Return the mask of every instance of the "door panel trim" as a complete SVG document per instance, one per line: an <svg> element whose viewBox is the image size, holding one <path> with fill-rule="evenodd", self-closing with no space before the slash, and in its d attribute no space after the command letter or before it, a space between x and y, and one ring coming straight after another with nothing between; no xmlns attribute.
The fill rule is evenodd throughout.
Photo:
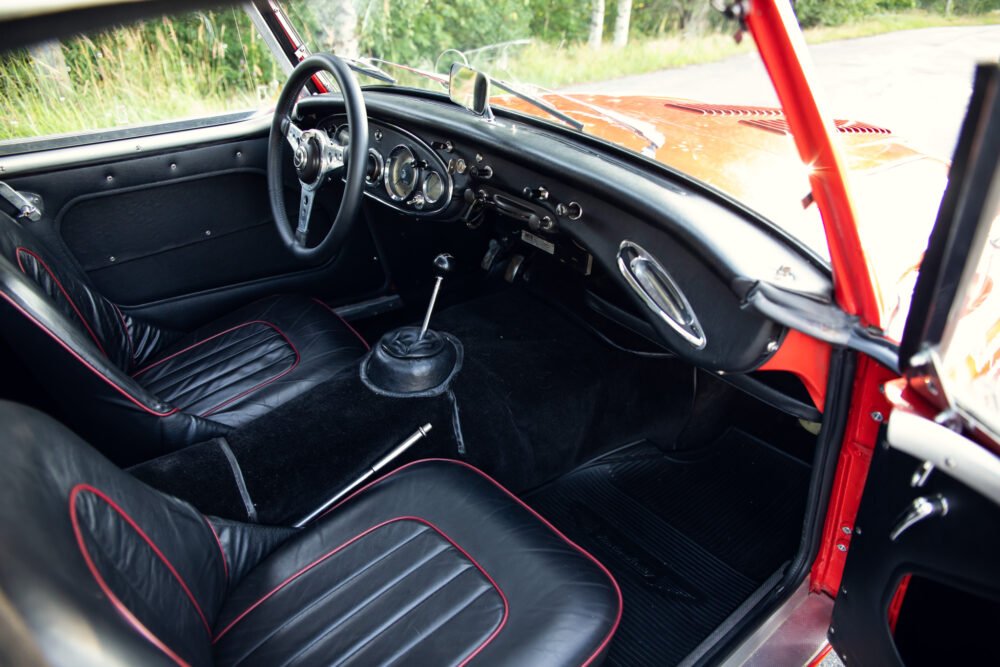
<svg viewBox="0 0 1000 667"><path fill-rule="evenodd" d="M928 461L937 469L953 477L1000 505L1000 459L985 449L948 428L911 412L896 408L892 413L889 421L887 439L890 446L921 460Z"/></svg>
<svg viewBox="0 0 1000 667"><path fill-rule="evenodd" d="M51 171L99 162L141 157L173 150L186 150L205 144L237 140L267 134L272 121L271 113L257 115L242 121L134 138L8 156L0 158L0 177L5 178L24 175L36 172Z"/></svg>

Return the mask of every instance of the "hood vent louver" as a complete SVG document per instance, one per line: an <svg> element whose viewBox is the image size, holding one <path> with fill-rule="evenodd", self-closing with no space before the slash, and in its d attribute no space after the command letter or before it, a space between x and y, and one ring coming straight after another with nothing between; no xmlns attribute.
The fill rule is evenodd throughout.
<svg viewBox="0 0 1000 667"><path fill-rule="evenodd" d="M790 134L790 129L781 109L772 107L746 106L741 105L711 104L692 102L669 102L665 106L709 116L751 117L739 119L740 123L779 134ZM834 121L838 132L846 134L873 134L886 135L891 134L891 130L863 122L838 119Z"/></svg>
<svg viewBox="0 0 1000 667"><path fill-rule="evenodd" d="M742 116L773 117L782 116L781 108L718 104L708 104L693 102L672 102L664 104L667 106L704 115L719 116Z"/></svg>
<svg viewBox="0 0 1000 667"><path fill-rule="evenodd" d="M892 132L885 128L861 122L835 119L834 123L839 133L848 134L871 134L888 135ZM776 133L790 135L790 128L785 118L770 118L768 119L745 119L738 121L742 124L755 127Z"/></svg>

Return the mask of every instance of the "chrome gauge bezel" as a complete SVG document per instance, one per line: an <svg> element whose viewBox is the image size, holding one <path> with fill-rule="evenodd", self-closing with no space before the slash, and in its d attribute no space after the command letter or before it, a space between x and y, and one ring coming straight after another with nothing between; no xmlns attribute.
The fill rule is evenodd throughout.
<svg viewBox="0 0 1000 667"><path fill-rule="evenodd" d="M406 144L398 144L389 152L384 162L383 177L384 188L387 195L392 201L399 202L403 201L412 196L417 189L420 178L419 169L416 165L417 161L417 157L413 149ZM409 153L411 159L414 164L414 170L418 172L414 176L413 185L406 194L400 196L394 193L391 188L390 177L392 171L393 157L399 150L404 150Z"/></svg>
<svg viewBox="0 0 1000 667"><path fill-rule="evenodd" d="M384 180L385 168L385 162L381 153L376 148L368 148L368 155L374 157L378 167L376 177L370 180L366 172L365 180L367 186L375 186Z"/></svg>
<svg viewBox="0 0 1000 667"><path fill-rule="evenodd" d="M422 195L426 204L432 205L436 204L444 197L446 190L446 182L438 172L432 169L428 169L426 174L423 179L421 190ZM437 179L440 183L441 193L436 197L432 199L428 193L428 183L432 177Z"/></svg>

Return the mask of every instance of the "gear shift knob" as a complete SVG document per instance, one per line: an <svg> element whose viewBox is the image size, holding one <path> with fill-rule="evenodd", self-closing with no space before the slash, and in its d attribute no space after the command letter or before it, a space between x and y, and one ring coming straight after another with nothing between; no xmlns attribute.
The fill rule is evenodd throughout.
<svg viewBox="0 0 1000 667"><path fill-rule="evenodd" d="M443 253L436 256L433 261L434 272L436 276L443 278L454 271L455 265L455 259L450 253Z"/></svg>

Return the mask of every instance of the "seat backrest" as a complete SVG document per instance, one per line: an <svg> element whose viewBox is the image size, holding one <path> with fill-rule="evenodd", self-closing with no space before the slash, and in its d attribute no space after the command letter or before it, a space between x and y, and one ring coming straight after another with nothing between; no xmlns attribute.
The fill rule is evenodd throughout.
<svg viewBox="0 0 1000 667"><path fill-rule="evenodd" d="M226 427L181 411L149 392L128 374L172 341L175 335L131 317L91 288L84 275L70 258L58 259L31 231L0 212L0 332L61 407L61 416L84 436L101 443L102 451L124 466L153 458L182 446L220 435Z"/></svg>
<svg viewBox="0 0 1000 667"><path fill-rule="evenodd" d="M149 358L158 346L163 333L145 323L127 315L115 304L92 289L86 277L71 258L58 257L30 230L5 214L0 214L0 255L9 260L22 273L34 282L75 327L79 328L104 356L119 369L128 372Z"/></svg>
<svg viewBox="0 0 1000 667"><path fill-rule="evenodd" d="M58 423L32 409L0 401L0 599L5 599L50 665L99 665L210 664L213 623L226 594L230 574L218 535L208 520L190 505L155 491L123 472Z"/></svg>

